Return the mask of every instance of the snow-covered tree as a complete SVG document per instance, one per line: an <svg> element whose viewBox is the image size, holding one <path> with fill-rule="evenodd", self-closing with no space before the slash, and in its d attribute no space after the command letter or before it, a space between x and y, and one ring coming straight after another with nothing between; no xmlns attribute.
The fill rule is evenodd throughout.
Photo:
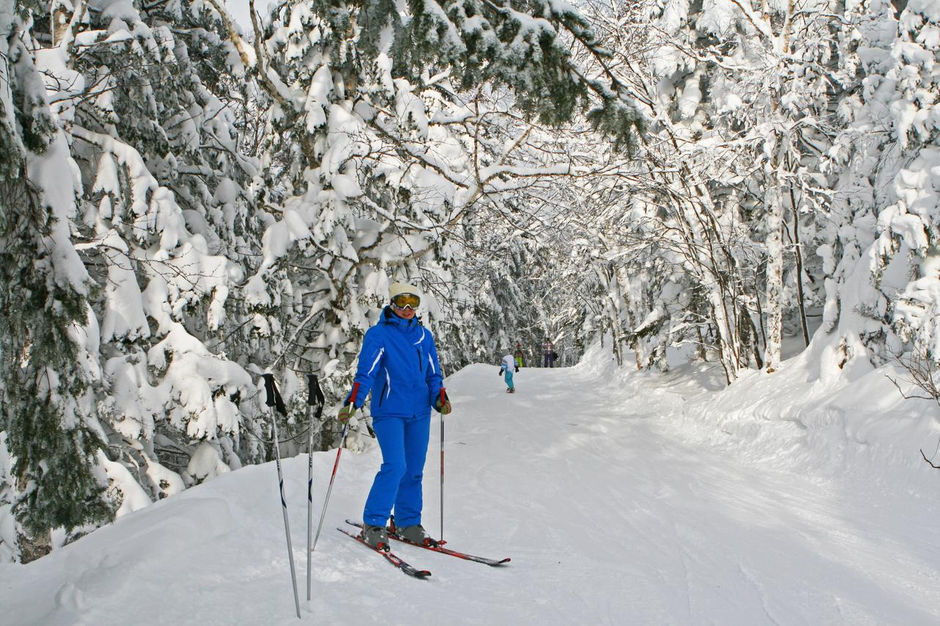
<svg viewBox="0 0 940 626"><path fill-rule="evenodd" d="M936 354L934 233L936 229L936 189L926 172L936 161L936 13L930 3L764 4L759 7L736 2L692 3L675 0L629 6L592 4L592 19L615 54L607 66L646 108L650 131L634 163L624 163L584 185L599 231L610 234L595 247L601 260L590 275L597 292L608 296L603 316L627 331L616 336L631 344L644 366L646 354L663 354L657 347L697 341L718 357L731 381L740 368L762 366L773 369L780 360L783 324L809 338L811 314L825 303L822 328L842 356L831 359L836 366L853 356L871 356L876 362L907 349Z"/></svg>
<svg viewBox="0 0 940 626"><path fill-rule="evenodd" d="M615 289L627 306L615 307L630 331L622 336L635 344L640 335L650 343L645 353L663 355L661 346L690 341L714 352L732 381L739 369L754 366L776 367L780 359L784 323L795 324L808 339L807 307L820 302L818 262L812 253L819 244L816 216L830 199L827 178L820 170L839 127L838 98L854 85L853 67L847 53L852 27L826 1L796 6L763 4L759 11L738 2L693 3L677 0L639 5L593 5L592 16L615 55L607 66L643 105L650 119L648 136L634 162L622 164L595 182L593 194L603 202L591 212L619 236L605 253L627 269L626 282Z"/></svg>
<svg viewBox="0 0 940 626"><path fill-rule="evenodd" d="M50 547L50 529L61 527L69 531L110 518L111 505L104 497L106 482L97 457L105 439L95 416L95 388L101 384L97 359L97 324L89 306L90 280L70 238L70 224L75 215L80 187L64 135L50 109L40 73L29 49L29 12L5 6L0 15L0 125L0 331L0 430L3 434L4 480L0 490L0 519L2 551L11 558L29 560L45 553ZM16 522L6 521L12 512Z"/></svg>
<svg viewBox="0 0 940 626"><path fill-rule="evenodd" d="M147 6L108 0L88 2L22 3L19 14L4 13L8 50L4 55L5 177L4 254L16 257L4 269L4 357L11 380L6 383L2 429L18 482L4 490L5 502L31 502L17 510L17 520L28 532L92 523L134 509L248 461L265 458L258 391L245 367L267 360L266 344L253 335L244 301L230 296L257 261L263 224L252 217L249 186L258 164L239 153L239 108L250 87L217 13L199 1ZM36 497L54 498L56 490L39 485L37 468L56 467L42 449L59 449L72 481L58 481L71 492L72 518ZM30 366L50 373L30 385ZM13 302L30 304L24 311L6 306ZM30 395L30 411L19 410ZM108 501L99 499L106 486Z"/></svg>
<svg viewBox="0 0 940 626"><path fill-rule="evenodd" d="M259 426L252 421L259 413L258 391L245 368L256 358L265 359L264 346L252 345L243 303L228 297L256 261L261 226L250 214L251 197L247 187L258 166L237 152L236 112L230 104L244 78L237 54L223 32L220 17L203 3L176 3L138 9L125 3L107 2L75 19L74 43L68 48L68 37L47 55L68 53L60 65L49 64L53 76L72 76L82 90L61 96L60 113L74 138L74 151L86 190L81 223L76 226L85 240L80 249L101 289L95 307L101 316L102 365L108 393L99 406L108 417L114 459L124 465L151 498L162 497L206 477L205 462L196 462L210 445L219 468L237 467L245 460L263 458Z"/></svg>
<svg viewBox="0 0 940 626"><path fill-rule="evenodd" d="M854 56L861 78L858 90L842 104L848 121L833 152L833 168L839 172L830 219L829 242L823 250L827 273L826 328L834 332L844 360L868 352L878 363L909 350L936 367L940 360L937 329L938 291L937 237L940 224L940 197L935 173L940 147L940 107L938 103L940 55L940 13L932 2L917 0L896 6L886 1L854 6L859 38L864 42Z"/></svg>
<svg viewBox="0 0 940 626"><path fill-rule="evenodd" d="M466 311L464 297L486 281L460 283L460 274L475 266L469 259L483 247L504 259L521 257L492 232L480 215L506 215L511 194L535 177L559 174L556 162L530 161L525 148L533 121L556 125L594 101L591 118L625 145L632 145L639 120L632 105L611 89L610 80L590 78L572 59L568 46L573 41L598 55L602 54L583 20L567 6L545 3L498 7L485 3L442 4L330 3L285 2L277 6L253 52L242 42L245 58L254 57L260 84L265 85L272 104L267 135L264 205L275 221L267 230L262 264L245 291L257 310L259 327L282 339L277 364L297 370L312 369L325 374L335 398L343 391L360 337L382 299L389 279L403 278L421 283L431 296L429 323L445 320L453 330L454 310ZM442 342L442 353L456 363L476 350L512 340L486 342L465 327ZM498 287L492 287L480 300L496 305Z"/></svg>

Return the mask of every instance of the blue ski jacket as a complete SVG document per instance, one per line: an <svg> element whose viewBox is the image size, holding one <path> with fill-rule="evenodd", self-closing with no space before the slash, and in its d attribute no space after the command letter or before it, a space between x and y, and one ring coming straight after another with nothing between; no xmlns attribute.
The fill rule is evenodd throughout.
<svg viewBox="0 0 940 626"><path fill-rule="evenodd" d="M390 308L385 307L378 323L366 332L360 353L352 390L346 399L346 403L352 402L359 409L372 391L371 413L374 418L393 417L407 418L428 415L440 393L443 379L433 335L416 319L406 320L395 315Z"/></svg>

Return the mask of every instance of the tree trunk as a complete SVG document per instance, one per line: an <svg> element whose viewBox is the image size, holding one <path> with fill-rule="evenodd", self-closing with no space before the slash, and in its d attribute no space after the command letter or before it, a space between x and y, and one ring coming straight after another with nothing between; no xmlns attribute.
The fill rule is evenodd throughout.
<svg viewBox="0 0 940 626"><path fill-rule="evenodd" d="M795 279L796 283L798 306L804 343L804 348L808 346L810 341L807 321L805 309L805 299L802 282L803 269L801 243L799 237L799 214L792 186L791 184L789 191L793 219L792 226L792 240L794 248L796 271L796 275Z"/></svg>
<svg viewBox="0 0 940 626"><path fill-rule="evenodd" d="M783 211L777 176L771 176L765 196L767 215L767 243L766 304L767 335L764 361L768 372L772 372L779 368L782 349L783 246L782 241Z"/></svg>

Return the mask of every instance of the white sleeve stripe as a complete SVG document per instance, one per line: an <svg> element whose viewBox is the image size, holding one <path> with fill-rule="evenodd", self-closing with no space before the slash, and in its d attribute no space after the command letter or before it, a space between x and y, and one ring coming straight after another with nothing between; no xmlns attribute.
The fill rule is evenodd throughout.
<svg viewBox="0 0 940 626"><path fill-rule="evenodd" d="M432 372L436 374L437 372L432 358L430 352L428 355L429 362Z"/></svg>
<svg viewBox="0 0 940 626"><path fill-rule="evenodd" d="M384 347L379 349L379 351L373 363L367 373L368 374L372 374L379 362L379 361L384 353Z"/></svg>

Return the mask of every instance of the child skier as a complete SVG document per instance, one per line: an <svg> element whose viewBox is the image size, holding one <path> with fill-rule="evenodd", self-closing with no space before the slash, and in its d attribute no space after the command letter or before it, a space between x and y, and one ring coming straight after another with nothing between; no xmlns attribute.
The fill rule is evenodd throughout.
<svg viewBox="0 0 940 626"><path fill-rule="evenodd" d="M514 393L515 391L513 380L513 371L518 372L519 368L512 354L507 354L502 357L501 366L499 372L503 376L507 386L507 393Z"/></svg>

